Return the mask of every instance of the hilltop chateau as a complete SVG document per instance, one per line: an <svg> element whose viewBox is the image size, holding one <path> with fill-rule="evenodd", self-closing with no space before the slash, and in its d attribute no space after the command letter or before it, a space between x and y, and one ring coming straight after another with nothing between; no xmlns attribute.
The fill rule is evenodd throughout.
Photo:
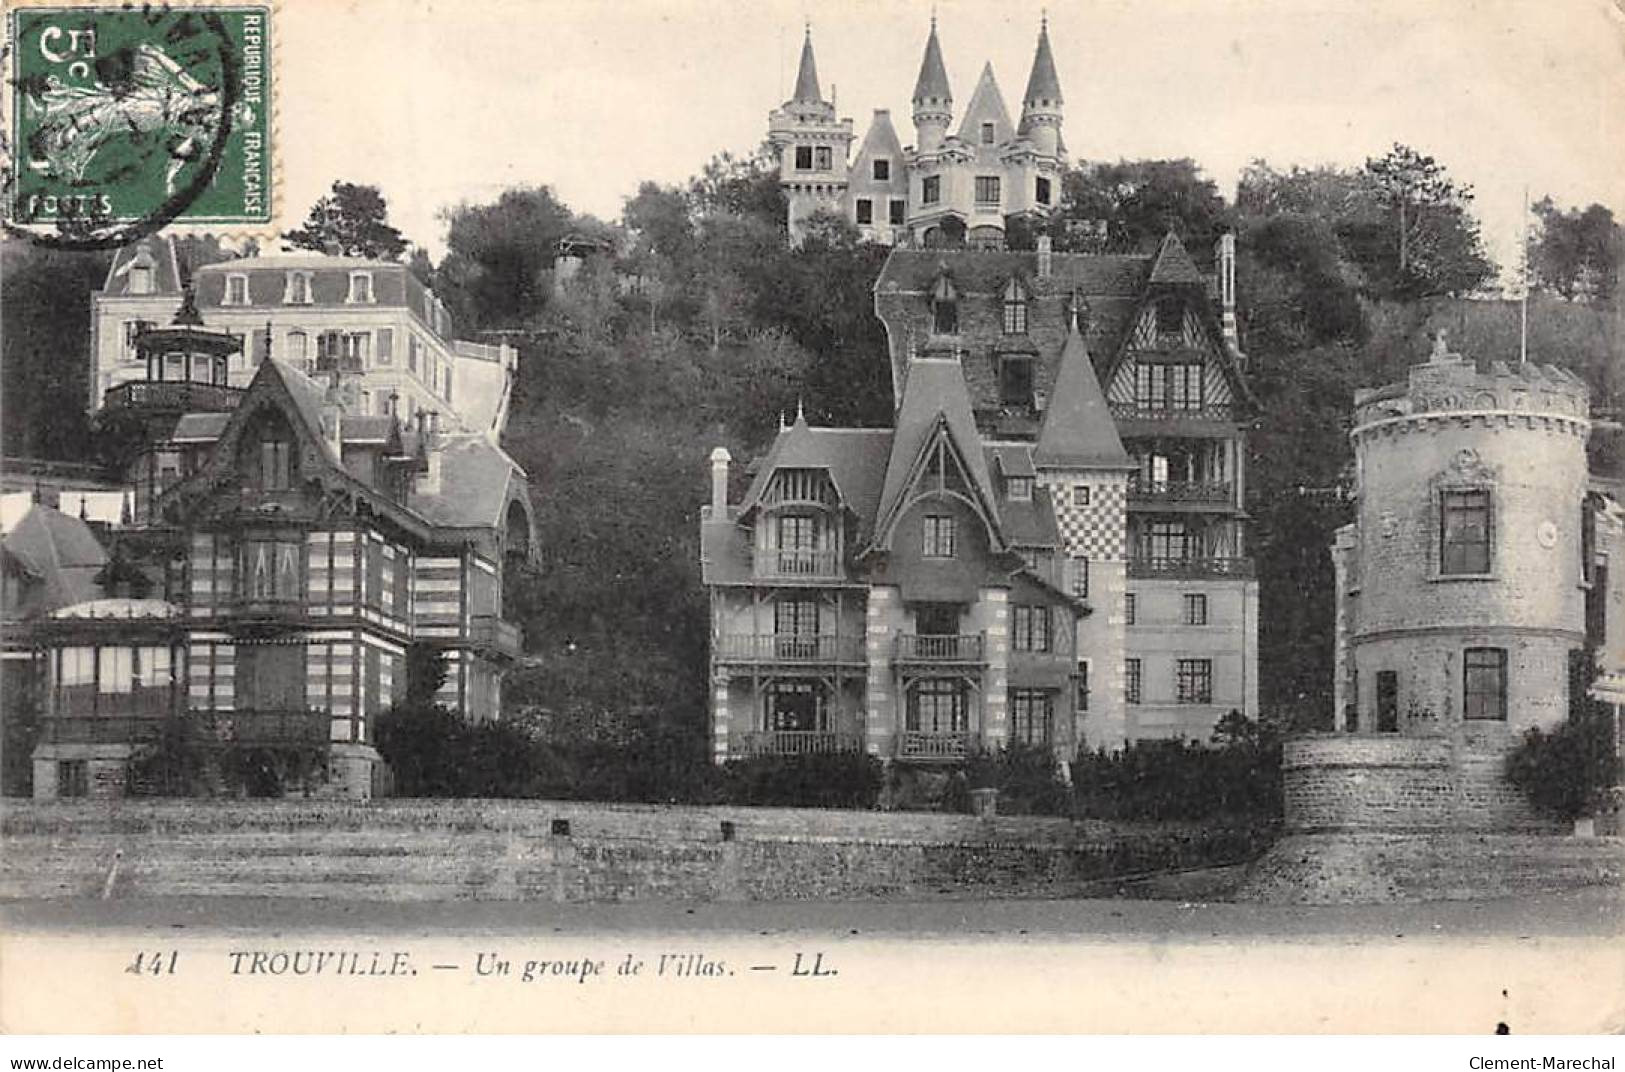
<svg viewBox="0 0 1625 1072"><path fill-rule="evenodd" d="M8 696L28 678L43 702L33 781L36 797L121 795L132 778L166 777L169 793L212 782L220 791L366 797L385 786L374 737L375 718L407 691L409 646L426 643L442 651L447 675L434 699L471 720L498 716L504 670L520 651L521 636L503 596L509 572L534 552L534 527L525 474L498 444L508 413L516 353L457 340L443 305L399 263L308 255L240 258L194 265L185 285L174 241L154 237L120 251L92 305L92 410L127 445L118 514L92 523L37 501L4 540ZM138 762L164 742L187 741L202 767L185 772Z"/></svg>
<svg viewBox="0 0 1625 1072"><path fill-rule="evenodd" d="M869 242L930 247L968 242L974 248L1003 249L1008 220L1046 218L1058 200L1067 153L1062 135L1063 99L1045 20L1040 32L1018 119L1014 124L990 64L983 67L957 128L953 130L955 101L933 18L911 102L916 144L903 147L888 110L877 109L854 159L848 162L854 135L853 120L837 118L834 101L823 99L809 27L804 39L793 96L769 114L768 140L778 154L781 182L789 205L788 226L793 243L803 238L808 217L818 210L835 212L854 223Z"/></svg>

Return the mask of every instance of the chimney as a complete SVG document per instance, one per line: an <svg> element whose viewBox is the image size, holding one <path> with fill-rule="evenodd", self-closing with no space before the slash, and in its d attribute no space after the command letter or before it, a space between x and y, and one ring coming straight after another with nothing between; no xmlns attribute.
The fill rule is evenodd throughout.
<svg viewBox="0 0 1625 1072"><path fill-rule="evenodd" d="M1239 338L1236 315L1235 290L1235 234L1227 232L1219 237L1216 248L1216 262L1219 278L1222 338L1232 351L1239 351Z"/></svg>
<svg viewBox="0 0 1625 1072"><path fill-rule="evenodd" d="M1048 234L1042 234L1037 237L1037 274L1040 279L1047 279L1051 277L1053 264L1052 239Z"/></svg>
<svg viewBox="0 0 1625 1072"><path fill-rule="evenodd" d="M713 519L725 519L727 510L729 466L732 457L727 449L719 446L710 453L712 488L710 510Z"/></svg>

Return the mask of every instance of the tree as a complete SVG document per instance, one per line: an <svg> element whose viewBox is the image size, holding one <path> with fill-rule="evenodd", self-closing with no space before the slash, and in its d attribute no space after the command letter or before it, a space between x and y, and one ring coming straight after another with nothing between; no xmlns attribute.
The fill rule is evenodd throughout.
<svg viewBox="0 0 1625 1072"><path fill-rule="evenodd" d="M438 279L464 321L476 328L517 328L525 326L546 306L550 290L548 272L552 265L561 239L574 230L574 217L547 186L507 189L493 203L478 205L464 203L440 214L447 225L447 253L439 266Z"/></svg>
<svg viewBox="0 0 1625 1072"><path fill-rule="evenodd" d="M1584 209L1561 210L1548 195L1532 207L1538 224L1530 239L1528 252L1531 284L1559 295L1566 300L1607 302L1615 299L1622 264L1625 260L1625 232L1607 207L1594 203Z"/></svg>
<svg viewBox="0 0 1625 1072"><path fill-rule="evenodd" d="M1387 219L1381 231L1394 258L1392 293L1411 297L1438 294L1463 294L1476 288L1494 273L1495 268L1483 251L1476 220L1471 215L1472 187L1454 183L1442 164L1408 146L1398 143L1384 157L1368 158L1362 171ZM1371 257L1379 265L1387 259L1383 254Z"/></svg>
<svg viewBox="0 0 1625 1072"><path fill-rule="evenodd" d="M406 250L408 244L402 233L387 222L387 204L378 187L335 181L330 193L317 200L302 228L284 233L283 239L298 247L348 256L379 260L397 260Z"/></svg>
<svg viewBox="0 0 1625 1072"><path fill-rule="evenodd" d="M86 296L103 285L110 262L109 254L59 251L36 246L19 238L0 241L0 274L6 283L0 290L0 316L5 326L0 335L0 398L4 398L0 418L5 454L62 460L89 461L89 428L86 414L89 389L85 344L90 335L90 304Z"/></svg>
<svg viewBox="0 0 1625 1072"><path fill-rule="evenodd" d="M763 145L752 156L740 158L726 152L714 156L688 186L691 208L700 215L724 213L757 219L779 233L787 230L788 206L780 184L777 161L769 146Z"/></svg>
<svg viewBox="0 0 1625 1072"><path fill-rule="evenodd" d="M1150 252L1171 228L1199 258L1212 248L1220 233L1229 228L1230 213L1217 187L1193 160L1188 159L1087 163L1067 171L1062 180L1061 201L1052 230L1058 248L1088 252Z"/></svg>

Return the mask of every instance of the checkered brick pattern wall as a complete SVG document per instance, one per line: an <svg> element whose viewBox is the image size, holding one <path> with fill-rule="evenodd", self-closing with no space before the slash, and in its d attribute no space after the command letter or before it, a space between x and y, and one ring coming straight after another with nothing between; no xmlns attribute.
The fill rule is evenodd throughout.
<svg viewBox="0 0 1625 1072"><path fill-rule="evenodd" d="M1120 561L1126 558L1126 482L1120 474L1072 473L1045 475L1044 482L1050 491L1062 540L1068 555L1086 557L1092 561ZM1089 488L1087 505L1080 502L1075 489L1081 486Z"/></svg>

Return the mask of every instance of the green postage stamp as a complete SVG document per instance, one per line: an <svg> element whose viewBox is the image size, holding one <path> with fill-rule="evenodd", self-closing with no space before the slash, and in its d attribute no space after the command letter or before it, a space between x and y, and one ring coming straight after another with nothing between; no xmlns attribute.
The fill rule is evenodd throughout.
<svg viewBox="0 0 1625 1072"><path fill-rule="evenodd" d="M204 6L21 6L11 11L7 23L9 152L4 206L7 226L48 244L69 248L111 248L168 225L203 225L214 231L261 228L273 220L273 25L269 6Z"/></svg>

